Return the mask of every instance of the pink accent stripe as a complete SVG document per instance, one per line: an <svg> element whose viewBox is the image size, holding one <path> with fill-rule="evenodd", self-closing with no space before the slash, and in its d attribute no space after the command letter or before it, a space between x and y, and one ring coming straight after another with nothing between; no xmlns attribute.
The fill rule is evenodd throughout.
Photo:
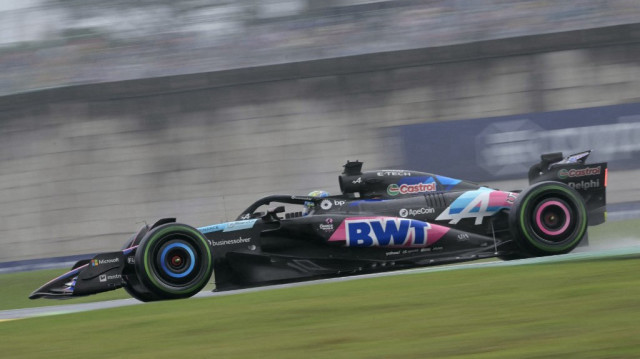
<svg viewBox="0 0 640 359"><path fill-rule="evenodd" d="M538 226L543 233L547 235L554 236L562 233L568 228L570 220L570 215L568 210L564 204L560 202L556 201L549 201L542 205L538 210L536 214L536 222ZM554 231L550 231L544 227L541 221L541 214L544 209L551 205L555 205L562 209L565 215L566 220L564 226L558 230Z"/></svg>
<svg viewBox="0 0 640 359"><path fill-rule="evenodd" d="M498 191L494 191L490 193L488 207L511 207L513 202L517 196L517 194L509 192ZM511 201L508 200L511 198Z"/></svg>
<svg viewBox="0 0 640 359"><path fill-rule="evenodd" d="M429 246L441 239L450 229L449 227L439 225L435 224L430 224L430 228L427 230L428 234L427 241L427 246Z"/></svg>

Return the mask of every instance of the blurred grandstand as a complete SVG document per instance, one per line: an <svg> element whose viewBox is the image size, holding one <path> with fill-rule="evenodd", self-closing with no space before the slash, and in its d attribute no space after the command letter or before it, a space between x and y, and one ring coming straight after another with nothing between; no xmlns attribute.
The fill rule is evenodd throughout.
<svg viewBox="0 0 640 359"><path fill-rule="evenodd" d="M564 1L514 0L396 0L392 1L372 0L185 0L181 1L159 0L128 1L124 0L23 0L0 3L0 93L4 95L53 87L202 72L405 49L429 47L535 34L599 27L637 22L640 11L640 2L633 0L586 0Z"/></svg>
<svg viewBox="0 0 640 359"><path fill-rule="evenodd" d="M401 166L475 180L492 180L495 187L513 189L525 187L527 166L543 152L594 149L594 155L610 163L608 202L637 212L640 193L636 179L640 174L640 23L640 0L519 1L515 0L407 0L385 1L357 0L136 0L10 0L0 2L0 158L0 262L107 251L118 247L143 221L178 215L181 221L198 226L233 219L245 206L264 194L283 193L299 194L318 189L339 192L335 178L346 159L364 161L368 169Z"/></svg>

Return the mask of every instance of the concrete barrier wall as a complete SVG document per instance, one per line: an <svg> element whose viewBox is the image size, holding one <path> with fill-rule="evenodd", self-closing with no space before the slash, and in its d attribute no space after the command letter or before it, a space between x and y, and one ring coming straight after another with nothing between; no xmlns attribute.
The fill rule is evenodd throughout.
<svg viewBox="0 0 640 359"><path fill-rule="evenodd" d="M346 159L363 159L366 168L392 167L399 160L400 150L395 125L464 119L640 102L640 25L615 27L450 46L220 72L62 88L0 98L0 261L88 253L119 248L130 233L136 231L143 220L152 221L163 216L177 216L181 221L199 226L232 219L258 196L275 193L303 194L316 188L338 193L337 175Z"/></svg>

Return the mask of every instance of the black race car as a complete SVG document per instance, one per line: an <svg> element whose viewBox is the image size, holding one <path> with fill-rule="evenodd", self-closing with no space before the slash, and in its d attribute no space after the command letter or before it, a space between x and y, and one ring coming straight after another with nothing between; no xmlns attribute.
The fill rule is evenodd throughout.
<svg viewBox="0 0 640 359"><path fill-rule="evenodd" d="M470 182L433 174L406 170L385 170L362 172L362 162L347 162L339 179L341 195L324 197L281 195L268 196L255 202L239 215L236 221L196 228L176 222L175 218L161 219L151 226L144 226L125 243L122 250L103 254L76 263L71 271L47 283L32 293L30 298L65 298L89 295L122 287L136 299L147 301L190 297L200 291L214 274L216 291L319 278L367 273L495 257L510 259L568 253L587 240L587 226L601 224L605 221L607 174L607 163L585 164L590 150L563 158L562 153L545 154L529 171L530 186L522 191L501 191Z"/></svg>

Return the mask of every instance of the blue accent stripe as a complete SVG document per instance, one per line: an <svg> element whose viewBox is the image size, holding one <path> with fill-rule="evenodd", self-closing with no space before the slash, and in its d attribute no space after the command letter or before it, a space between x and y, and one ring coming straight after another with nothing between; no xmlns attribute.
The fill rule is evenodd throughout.
<svg viewBox="0 0 640 359"><path fill-rule="evenodd" d="M195 256L193 252L189 247L182 243L173 243L164 249L161 255L161 266L165 273L174 278L182 278L186 276L191 273L195 265ZM181 273L176 273L170 270L166 265L165 261L167 253L172 249L177 247L182 248L188 252L190 256L190 266L185 272Z"/></svg>
<svg viewBox="0 0 640 359"><path fill-rule="evenodd" d="M461 180L448 177L444 176L437 175L436 177L440 183L444 185L451 186L456 185L461 182Z"/></svg>
<svg viewBox="0 0 640 359"><path fill-rule="evenodd" d="M458 214L483 192L492 191L492 190L486 187L482 187L477 190L469 191L464 193L456 199L454 201L450 206L449 213L452 214ZM477 207L470 210L471 213L480 211Z"/></svg>
<svg viewBox="0 0 640 359"><path fill-rule="evenodd" d="M445 190L449 190L461 182L463 182L461 180L444 176L436 175L437 180L445 187Z"/></svg>
<svg viewBox="0 0 640 359"><path fill-rule="evenodd" d="M250 219L252 220L247 220L227 222L198 228L199 231L204 234L214 232L228 232L241 230L253 228L254 225L257 219Z"/></svg>

